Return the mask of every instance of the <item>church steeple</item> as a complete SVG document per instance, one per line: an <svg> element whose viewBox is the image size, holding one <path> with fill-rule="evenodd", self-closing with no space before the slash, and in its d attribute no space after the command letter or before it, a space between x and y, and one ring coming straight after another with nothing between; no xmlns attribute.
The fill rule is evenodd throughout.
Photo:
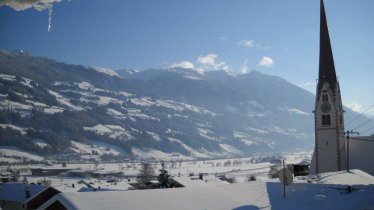
<svg viewBox="0 0 374 210"><path fill-rule="evenodd" d="M317 87L315 109L315 147L311 170L312 172L321 173L333 171L337 171L345 169L346 156L345 153L344 122L344 114L339 86L339 82L337 81L333 57L331 45L327 23L325 9L323 0L321 0L320 17L320 46L319 69L319 78Z"/></svg>
<svg viewBox="0 0 374 210"><path fill-rule="evenodd" d="M320 92L322 88L323 84L327 82L330 86L332 88L334 88L337 82L337 80L336 76L333 56L332 52L331 45L328 28L326 15L323 0L321 0L320 17L320 46L319 69L319 74L318 87L317 91Z"/></svg>

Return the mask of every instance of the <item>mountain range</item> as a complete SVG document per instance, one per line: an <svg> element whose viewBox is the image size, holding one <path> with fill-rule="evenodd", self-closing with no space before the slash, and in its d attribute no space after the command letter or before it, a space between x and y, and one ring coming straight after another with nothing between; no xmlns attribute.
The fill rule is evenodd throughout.
<svg viewBox="0 0 374 210"><path fill-rule="evenodd" d="M0 146L16 148L49 158L63 160L96 159L107 160L130 158L142 158L171 159L175 157L184 158L208 158L259 155L275 155L287 152L312 151L314 144L314 122L313 118L314 100L313 94L279 77L264 74L257 71L235 75L226 71L202 71L182 68L154 69L139 71L131 69L113 70L101 68L67 64L46 58L34 56L28 52L20 51L8 52L0 50ZM356 114L347 108L346 117L351 118Z"/></svg>

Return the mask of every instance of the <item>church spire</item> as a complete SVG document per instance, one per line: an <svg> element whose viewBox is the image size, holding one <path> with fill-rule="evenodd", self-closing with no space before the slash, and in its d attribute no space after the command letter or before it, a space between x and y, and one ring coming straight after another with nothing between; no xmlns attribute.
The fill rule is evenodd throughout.
<svg viewBox="0 0 374 210"><path fill-rule="evenodd" d="M332 51L327 22L324 4L323 0L321 0L320 19L320 46L319 69L319 75L318 88L318 92L320 92L325 82L329 84L331 88L334 88L337 81Z"/></svg>

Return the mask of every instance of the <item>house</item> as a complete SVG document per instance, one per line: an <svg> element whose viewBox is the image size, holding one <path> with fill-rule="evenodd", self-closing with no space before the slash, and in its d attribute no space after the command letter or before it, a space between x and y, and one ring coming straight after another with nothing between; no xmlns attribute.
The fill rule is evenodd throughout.
<svg viewBox="0 0 374 210"><path fill-rule="evenodd" d="M292 164L294 176L305 176L309 175L309 169L310 165L308 164Z"/></svg>
<svg viewBox="0 0 374 210"><path fill-rule="evenodd" d="M12 183L6 183L0 186L0 206L2 210L36 209L58 193L61 192L51 187L40 185L24 183Z"/></svg>
<svg viewBox="0 0 374 210"><path fill-rule="evenodd" d="M32 176L53 176L60 175L60 174L68 171L73 169L63 168L34 168L30 170L32 171L31 172Z"/></svg>

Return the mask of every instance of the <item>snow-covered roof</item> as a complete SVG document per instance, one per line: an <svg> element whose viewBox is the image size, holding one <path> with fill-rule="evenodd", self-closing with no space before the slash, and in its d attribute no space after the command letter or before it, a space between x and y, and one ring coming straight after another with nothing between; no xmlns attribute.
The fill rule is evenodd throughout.
<svg viewBox="0 0 374 210"><path fill-rule="evenodd" d="M360 170L356 169L352 170L349 171L351 172L342 171L332 172L319 174L318 177L317 181L318 183L329 184L333 184L354 185L374 185L374 177Z"/></svg>
<svg viewBox="0 0 374 210"><path fill-rule="evenodd" d="M346 172L321 174L320 180L332 180L336 179L338 183L325 182L329 184L319 183L293 183L287 187L287 197L283 199L283 189L279 181L275 180L265 182L259 181L222 185L214 185L198 187L144 190L114 191L79 193L61 193L55 196L39 209L45 209L57 200L70 210L79 209L83 210L88 209L150 209L154 210L177 209L264 209L374 209L374 181L371 181L370 175L360 171L355 171L350 174ZM357 180L357 183L365 183L370 185L355 185L352 193L347 193L347 184L343 183L348 179Z"/></svg>
<svg viewBox="0 0 374 210"><path fill-rule="evenodd" d="M48 187L41 185L30 184L29 186L30 192L30 197L26 198L25 188L25 184L23 183L6 183L0 186L0 201L13 201L22 203L30 199L36 195L43 191Z"/></svg>
<svg viewBox="0 0 374 210"><path fill-rule="evenodd" d="M202 180L195 176L193 177L184 177L186 176L178 177L174 177L173 179L184 186L188 188L191 187L208 187L214 185L224 185L229 184L228 182L220 180L214 176L210 175L208 176L204 176Z"/></svg>

